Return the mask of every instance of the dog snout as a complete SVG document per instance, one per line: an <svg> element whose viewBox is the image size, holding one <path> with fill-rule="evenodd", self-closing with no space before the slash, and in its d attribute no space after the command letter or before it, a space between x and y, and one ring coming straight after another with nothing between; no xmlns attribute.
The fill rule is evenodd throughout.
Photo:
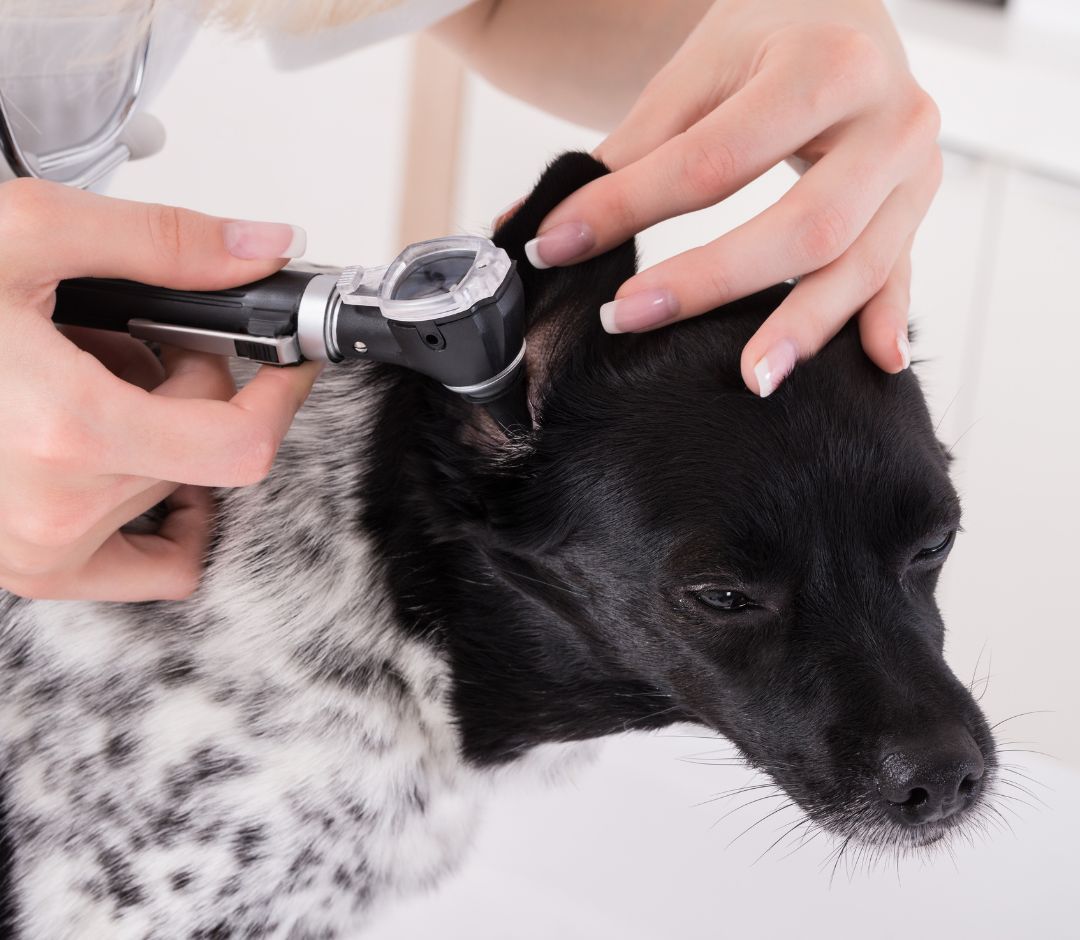
<svg viewBox="0 0 1080 940"><path fill-rule="evenodd" d="M877 780L879 792L891 816L904 825L917 826L945 819L966 809L977 800L985 770L983 755L970 734L965 729L955 729L934 736L895 743L886 748L879 765Z"/></svg>

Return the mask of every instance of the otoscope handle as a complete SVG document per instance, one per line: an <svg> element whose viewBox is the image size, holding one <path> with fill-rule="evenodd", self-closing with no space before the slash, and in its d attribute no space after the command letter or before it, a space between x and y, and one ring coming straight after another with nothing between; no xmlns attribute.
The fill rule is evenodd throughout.
<svg viewBox="0 0 1080 940"><path fill-rule="evenodd" d="M284 270L241 287L216 291L184 291L113 279L83 278L61 281L57 288L53 320L58 323L131 333L140 338L170 342L170 333L185 340L180 345L281 364L300 359L295 340L300 303L310 282L319 272Z"/></svg>

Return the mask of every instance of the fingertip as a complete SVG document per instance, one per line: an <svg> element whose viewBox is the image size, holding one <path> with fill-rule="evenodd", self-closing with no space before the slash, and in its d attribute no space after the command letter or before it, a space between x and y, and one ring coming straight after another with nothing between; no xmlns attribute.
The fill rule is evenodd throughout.
<svg viewBox="0 0 1080 940"><path fill-rule="evenodd" d="M911 351L906 310L901 309L880 296L871 300L859 315L859 329L862 346L867 355L880 369L890 374L898 374L911 366Z"/></svg>
<svg viewBox="0 0 1080 940"><path fill-rule="evenodd" d="M741 360L741 370L743 379L748 389L762 398L768 397L776 391L794 369L800 358L798 349L791 339L784 337L773 339L758 338L757 333L744 348Z"/></svg>
<svg viewBox="0 0 1080 940"><path fill-rule="evenodd" d="M264 365L234 398L234 403L251 412L260 412L271 419L283 434L297 412L309 395L324 365L320 362L306 361L298 365L284 368Z"/></svg>

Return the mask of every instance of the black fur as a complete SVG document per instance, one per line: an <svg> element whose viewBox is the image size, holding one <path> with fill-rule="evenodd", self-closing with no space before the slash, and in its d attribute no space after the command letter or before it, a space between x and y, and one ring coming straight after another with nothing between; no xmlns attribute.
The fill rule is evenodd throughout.
<svg viewBox="0 0 1080 940"><path fill-rule="evenodd" d="M395 374L391 402L373 445L379 458L365 483L369 527L377 536L404 623L444 644L453 661L455 705L469 758L484 765L508 761L534 745L695 720L725 734L821 823L888 842L895 820L878 795L880 761L892 746L959 728L974 741L988 771L995 764L992 736L976 704L942 659L943 624L933 597L941 558L918 555L959 527L959 505L917 381L911 371L886 376L865 357L852 324L765 401L745 390L738 365L742 346L791 288L781 285L704 316L644 335L607 336L596 311L636 269L633 243L572 268L537 271L523 260L523 246L554 204L606 170L584 154L559 159L495 240L521 263L532 333L545 349L533 362L539 428L521 444L502 447L490 434L461 432L471 421L460 403L419 377ZM705 607L693 590L701 585L740 591L756 603L744 612L725 613Z"/></svg>

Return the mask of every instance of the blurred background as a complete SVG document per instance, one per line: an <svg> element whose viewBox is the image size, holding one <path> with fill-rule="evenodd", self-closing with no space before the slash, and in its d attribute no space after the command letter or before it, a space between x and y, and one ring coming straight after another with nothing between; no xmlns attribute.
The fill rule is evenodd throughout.
<svg viewBox="0 0 1080 940"><path fill-rule="evenodd" d="M714 937L742 929L767 938L797 930L809 937L903 936L1078 937L1072 848L1080 834L1080 681L1080 621L1074 577L1080 582L1080 394L1072 374L1080 344L1080 4L1074 0L1010 0L1006 5L957 0L896 0L891 4L917 76L942 109L945 181L915 244L912 308L918 373L926 384L943 440L952 448L965 525L941 586L950 660L960 677L971 680L997 732L1045 805L1018 791L1004 810L1013 831L998 831L926 864L913 861L867 873L842 862L830 885L829 848L821 838L797 850L794 838L752 864L798 817L781 812L727 845L777 803L702 802L747 781L748 772L724 763L725 745L690 728L614 741L567 785L544 789L507 779L463 875L436 894L396 906L374 932L374 937ZM115 195L178 204L225 216L282 220L307 227L310 260L339 264L383 262L409 240L454 232L486 232L494 214L528 191L546 161L563 150L594 148L602 135L546 116L469 76L427 39L396 39L307 68L293 68L303 49L202 31L151 108L169 130L164 152L122 169L109 190ZM777 199L795 177L781 166L720 206L655 227L640 239L646 264L717 236Z"/></svg>

